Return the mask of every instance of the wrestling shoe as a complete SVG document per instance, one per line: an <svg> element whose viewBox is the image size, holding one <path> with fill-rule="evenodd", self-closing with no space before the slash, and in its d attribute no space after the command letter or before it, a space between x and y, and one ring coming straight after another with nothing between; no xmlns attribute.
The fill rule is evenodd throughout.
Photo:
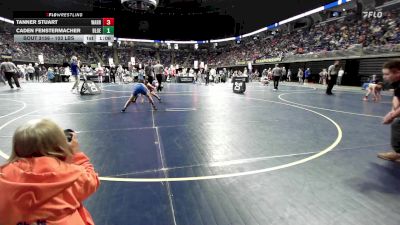
<svg viewBox="0 0 400 225"><path fill-rule="evenodd" d="M400 162L400 153L394 152L395 151L392 151L388 152L378 153L377 157L385 160L392 161Z"/></svg>

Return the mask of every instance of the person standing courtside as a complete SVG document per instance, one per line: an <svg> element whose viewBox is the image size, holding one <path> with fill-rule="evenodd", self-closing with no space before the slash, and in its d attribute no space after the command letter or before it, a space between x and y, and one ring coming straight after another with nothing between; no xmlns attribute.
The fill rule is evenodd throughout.
<svg viewBox="0 0 400 225"><path fill-rule="evenodd" d="M304 84L303 78L304 74L302 69L300 68L299 67L297 75L299 84Z"/></svg>
<svg viewBox="0 0 400 225"><path fill-rule="evenodd" d="M274 89L272 90L276 91L278 90L279 82L280 79L282 75L282 69L277 65L279 64L276 64L274 69L272 69L272 74L274 82Z"/></svg>
<svg viewBox="0 0 400 225"><path fill-rule="evenodd" d="M158 60L156 65L154 65L154 71L156 78L158 82L157 92L162 91L162 81L164 69L163 65L160 64L160 60L159 62Z"/></svg>
<svg viewBox="0 0 400 225"><path fill-rule="evenodd" d="M27 72L26 81L31 80L29 81L33 81L35 70L31 63L30 62L26 70Z"/></svg>
<svg viewBox="0 0 400 225"><path fill-rule="evenodd" d="M72 88L71 92L75 93L74 92L75 88L76 90L75 94L79 92L79 80L80 82L79 69L80 63L75 55L71 59L71 75L75 78L75 82L73 87Z"/></svg>
<svg viewBox="0 0 400 225"><path fill-rule="evenodd" d="M337 85L341 85L343 76L345 72L342 67L341 67L339 71L338 70L338 74Z"/></svg>
<svg viewBox="0 0 400 225"><path fill-rule="evenodd" d="M204 71L205 77L205 85L208 85L209 83L210 78L209 80L209 78L210 74L209 76L209 71L204 70L206 71Z"/></svg>
<svg viewBox="0 0 400 225"><path fill-rule="evenodd" d="M327 76L328 82L328 86L326 92L327 95L333 95L332 90L334 85L336 84L337 80L338 73L340 66L339 68L340 61L336 60L333 65L331 65L328 69L328 78Z"/></svg>
<svg viewBox="0 0 400 225"><path fill-rule="evenodd" d="M38 63L35 63L34 70L34 80L37 82L39 82L40 72L41 71Z"/></svg>
<svg viewBox="0 0 400 225"><path fill-rule="evenodd" d="M327 73L327 72L325 68L323 68L323 69L319 74L320 78L319 83L320 84L326 85Z"/></svg>
<svg viewBox="0 0 400 225"><path fill-rule="evenodd" d="M286 78L287 74L287 72L285 67L283 65L281 68L282 72L282 76L281 80L282 82L287 80L287 76Z"/></svg>
<svg viewBox="0 0 400 225"><path fill-rule="evenodd" d="M11 78L13 79L18 89L22 88L20 86L16 72L17 72L17 68L14 63L13 64L9 58L6 58L5 61L0 64L0 73L4 75L7 80L10 87L12 89L14 88L12 83Z"/></svg>
<svg viewBox="0 0 400 225"><path fill-rule="evenodd" d="M116 83L115 79L117 71L115 67L115 65L112 65L110 69L110 83L113 82L111 83Z"/></svg>
<svg viewBox="0 0 400 225"><path fill-rule="evenodd" d="M392 151L380 153L378 155L379 158L386 160L400 162L400 102L400 60L398 59L389 61L383 65L383 76L386 81L390 82L394 89L394 96L392 102L392 110L385 116L383 120L383 124L391 124L391 141Z"/></svg>
<svg viewBox="0 0 400 225"><path fill-rule="evenodd" d="M149 64L145 65L145 74L146 78L150 84L152 84L154 79L153 74L153 69L150 61Z"/></svg>
<svg viewBox="0 0 400 225"><path fill-rule="evenodd" d="M308 83L310 78L311 78L311 73L310 68L307 68L304 73L304 83Z"/></svg>

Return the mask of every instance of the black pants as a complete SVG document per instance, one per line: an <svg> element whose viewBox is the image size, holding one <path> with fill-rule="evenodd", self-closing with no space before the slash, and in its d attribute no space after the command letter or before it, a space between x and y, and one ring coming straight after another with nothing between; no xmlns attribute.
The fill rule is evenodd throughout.
<svg viewBox="0 0 400 225"><path fill-rule="evenodd" d="M11 78L13 78L14 81L17 87L21 87L20 86L17 75L15 73L11 72L6 72L4 73L10 87L13 88L14 88L12 84Z"/></svg>
<svg viewBox="0 0 400 225"><path fill-rule="evenodd" d="M40 77L39 73L35 73L35 79L38 83L39 81L39 77Z"/></svg>
<svg viewBox="0 0 400 225"><path fill-rule="evenodd" d="M110 75L110 82L114 82L115 84L115 75Z"/></svg>
<svg viewBox="0 0 400 225"><path fill-rule="evenodd" d="M274 85L274 89L278 89L279 84L280 76L273 76Z"/></svg>
<svg viewBox="0 0 400 225"><path fill-rule="evenodd" d="M394 120L391 125L391 145L394 151L397 151L395 152L400 153L400 119L398 118Z"/></svg>
<svg viewBox="0 0 400 225"><path fill-rule="evenodd" d="M334 85L336 84L337 80L337 75L333 75L329 76L332 78L329 80L328 81L328 86L326 92L326 94L330 95L331 93L332 95L332 90Z"/></svg>
<svg viewBox="0 0 400 225"><path fill-rule="evenodd" d="M209 83L209 78L207 74L205 78L206 82L206 85L210 84Z"/></svg>
<svg viewBox="0 0 400 225"><path fill-rule="evenodd" d="M153 76L147 76L147 79L150 84L152 84L154 79Z"/></svg>
<svg viewBox="0 0 400 225"><path fill-rule="evenodd" d="M161 91L162 89L162 84L161 86L162 82L162 74L156 74L156 78L158 82L158 84L157 91Z"/></svg>

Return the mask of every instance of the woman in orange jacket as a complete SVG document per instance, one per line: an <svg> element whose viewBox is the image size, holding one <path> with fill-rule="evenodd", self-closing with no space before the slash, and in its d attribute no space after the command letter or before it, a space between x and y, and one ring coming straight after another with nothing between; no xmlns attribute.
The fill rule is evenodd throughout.
<svg viewBox="0 0 400 225"><path fill-rule="evenodd" d="M0 167L0 225L32 224L51 225L93 225L94 223L89 213L81 203L98 189L99 183L98 177L88 157L80 151L76 134L72 133L72 140L68 143L63 131L58 125L47 119L31 120L20 127L14 132L12 154L7 163Z"/></svg>

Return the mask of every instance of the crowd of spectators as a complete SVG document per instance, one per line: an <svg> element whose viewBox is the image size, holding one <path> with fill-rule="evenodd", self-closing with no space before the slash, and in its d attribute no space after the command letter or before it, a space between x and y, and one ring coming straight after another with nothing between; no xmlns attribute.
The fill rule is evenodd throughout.
<svg viewBox="0 0 400 225"><path fill-rule="evenodd" d="M160 60L163 65L180 65L188 67L192 65L194 60L217 66L237 64L239 62L251 61L275 57L282 57L303 54L313 54L317 53L351 49L357 47L372 48L378 46L391 46L400 43L400 19L398 10L384 12L382 18L359 18L353 13L349 13L344 18L330 22L318 23L306 28L298 29L291 32L274 31L255 40L251 38L244 39L240 44L232 43L214 49L190 50L186 49L178 50L168 50L160 48L141 48L135 45L128 44L116 45L112 47L105 45L92 45L92 47L79 43L62 44L58 43L14 43L11 31L11 26L5 23L0 26L0 54L12 55L14 59L36 62L38 54L43 54L45 59L54 63L60 63L64 62L73 55L78 56L85 63L99 63L91 48L95 49L104 64L108 64L108 58L117 59L119 64L127 65L134 56L137 63L147 63L151 61Z"/></svg>
<svg viewBox="0 0 400 225"><path fill-rule="evenodd" d="M297 30L290 33L276 32L272 35L264 37L258 40L244 41L244 43L238 44L232 44L228 47L224 47L222 53L215 57L210 59L212 65L231 65L241 61L251 61L259 59L274 57L282 57L290 55L305 54L310 54L329 51L350 49L357 46L372 48L371 47L400 44L400 22L399 11L397 11L384 12L382 18L358 18L354 15L350 14L340 22L336 21L324 24L316 24L311 27Z"/></svg>
<svg viewBox="0 0 400 225"><path fill-rule="evenodd" d="M53 43L33 43L15 42L12 33L12 25L7 23L2 22L0 26L0 55L11 55L15 59L22 61L38 62L38 55L42 54L45 60L50 63L61 64L71 57L72 55L76 55L80 57L82 62L91 62L95 60L95 58L90 49L90 48L80 43L71 43L67 44Z"/></svg>
<svg viewBox="0 0 400 225"><path fill-rule="evenodd" d="M157 59L157 52L155 49L151 48L140 48L134 45L129 45L129 42L127 42L119 45L112 47L116 49L118 64L124 65L128 65L129 62L131 62L131 57L135 57L135 63L138 64L146 64ZM99 48L95 50L99 51Z"/></svg>

